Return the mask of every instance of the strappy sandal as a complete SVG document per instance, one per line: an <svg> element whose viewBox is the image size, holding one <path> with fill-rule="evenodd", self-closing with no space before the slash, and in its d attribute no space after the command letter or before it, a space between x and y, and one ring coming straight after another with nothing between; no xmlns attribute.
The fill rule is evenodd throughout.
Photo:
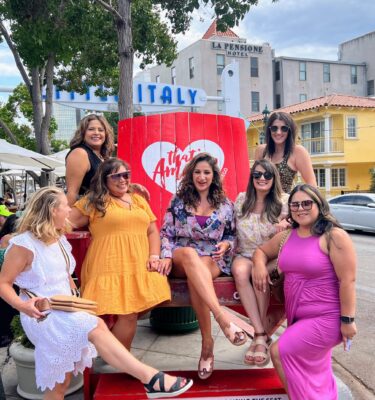
<svg viewBox="0 0 375 400"><path fill-rule="evenodd" d="M254 364L259 367L262 367L266 365L270 360L269 348L272 342L272 339L268 337L267 333L266 332L263 332L259 333L255 333L253 338L257 337L258 338L254 341L256 346L260 345L264 347L266 351L255 351L253 356L254 358ZM260 362L257 362L256 357L261 357L264 359ZM267 340L264 339L264 336L267 337Z"/></svg>
<svg viewBox="0 0 375 400"><path fill-rule="evenodd" d="M223 311L222 312L218 314L215 318L223 332L227 338L233 345L240 346L246 343L247 339L245 332L230 320L230 316ZM229 321L229 326L228 324L224 326L223 325L223 320L222 322L223 317L227 318Z"/></svg>
<svg viewBox="0 0 375 400"><path fill-rule="evenodd" d="M175 383L171 386L169 390L165 390L164 380L165 378L165 373L160 371L155 374L147 384L144 384L144 388L146 389L146 393L147 397L151 399L164 398L168 398L177 396L187 391L193 384L193 379L187 379L180 377L176 377ZM159 390L155 389L154 386L159 381ZM186 380L185 384L183 384L183 380Z"/></svg>
<svg viewBox="0 0 375 400"><path fill-rule="evenodd" d="M245 364L250 365L255 365L255 362L254 357L256 346L255 339L255 337L251 343L249 348L245 354L244 361ZM251 360L250 361L250 356L253 359Z"/></svg>
<svg viewBox="0 0 375 400"><path fill-rule="evenodd" d="M214 367L214 355L210 356L205 360L202 356L199 360L198 367L198 377L203 380L207 379L212 375Z"/></svg>

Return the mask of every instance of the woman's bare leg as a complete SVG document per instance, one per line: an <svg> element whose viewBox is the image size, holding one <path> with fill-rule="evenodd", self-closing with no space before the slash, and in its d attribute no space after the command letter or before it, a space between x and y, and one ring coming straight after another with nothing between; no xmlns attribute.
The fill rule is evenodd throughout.
<svg viewBox="0 0 375 400"><path fill-rule="evenodd" d="M284 387L288 394L288 387L287 382L281 361L280 356L278 345L278 340L271 345L270 350L271 358L275 369L279 377L282 382Z"/></svg>
<svg viewBox="0 0 375 400"><path fill-rule="evenodd" d="M116 338L130 351L131 345L135 335L137 327L138 313L131 313L133 314L119 315L117 316L117 320L111 331Z"/></svg>
<svg viewBox="0 0 375 400"><path fill-rule="evenodd" d="M65 379L63 383L57 384L55 386L52 390L46 390L46 391L43 397L44 400L63 400L70 383L72 375L72 373L67 373Z"/></svg>
<svg viewBox="0 0 375 400"><path fill-rule="evenodd" d="M232 323L221 307L217 298L214 288L212 271L218 268L216 264L211 257L207 256L200 257L195 249L188 247L184 247L175 250L173 254L173 266L174 276L187 276L189 287L193 287L196 293L204 304L210 309L221 328L233 344L240 345L245 343L246 339L245 333Z"/></svg>
<svg viewBox="0 0 375 400"><path fill-rule="evenodd" d="M141 362L132 355L115 337L109 330L103 320L98 319L98 326L89 333L89 339L95 346L101 357L110 365L118 370L129 374L141 381L143 384L148 383L153 376L158 372L155 368L149 366ZM165 387L167 391L175 382L177 378L166 374L165 377Z"/></svg>

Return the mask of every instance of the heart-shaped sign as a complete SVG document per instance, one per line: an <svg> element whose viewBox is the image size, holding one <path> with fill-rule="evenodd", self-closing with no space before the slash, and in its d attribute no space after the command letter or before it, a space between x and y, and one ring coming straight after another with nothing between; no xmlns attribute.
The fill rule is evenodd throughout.
<svg viewBox="0 0 375 400"><path fill-rule="evenodd" d="M179 183L181 179L181 175L186 164L197 154L201 152L207 152L217 159L220 171L224 164L224 153L220 146L214 142L209 140L198 140L188 145L183 151L172 143L168 142L154 142L145 149L142 155L142 165L148 176L159 186L173 194L175 194Z"/></svg>

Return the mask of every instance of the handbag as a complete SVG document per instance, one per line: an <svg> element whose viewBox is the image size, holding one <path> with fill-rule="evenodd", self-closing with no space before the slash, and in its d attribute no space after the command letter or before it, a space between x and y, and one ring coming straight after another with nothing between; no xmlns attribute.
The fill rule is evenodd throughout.
<svg viewBox="0 0 375 400"><path fill-rule="evenodd" d="M70 284L72 295L54 295L48 298L42 298L35 302L35 306L40 312L44 312L50 310L50 309L55 310L70 312L75 312L82 311L87 312L91 314L96 315L98 305L95 301L78 297L79 292L73 280L70 275L70 261L65 249L59 241L58 243L63 254L66 263L68 275L70 280ZM34 293L25 289L21 289L21 292L25 294L30 298L39 297Z"/></svg>
<svg viewBox="0 0 375 400"><path fill-rule="evenodd" d="M286 230L281 240L279 247L276 265L272 271L269 274L271 282L270 286L271 292L275 300L280 303L284 303L285 299L284 294L284 273L279 273L279 259L281 251L285 243L291 232L291 230Z"/></svg>

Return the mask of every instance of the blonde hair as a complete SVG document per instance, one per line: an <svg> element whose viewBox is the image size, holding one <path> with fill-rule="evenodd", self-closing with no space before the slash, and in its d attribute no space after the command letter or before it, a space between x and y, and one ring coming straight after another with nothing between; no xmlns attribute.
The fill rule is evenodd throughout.
<svg viewBox="0 0 375 400"><path fill-rule="evenodd" d="M56 187L49 186L40 189L32 195L23 214L18 223L17 234L29 231L38 239L45 243L49 243L60 238L65 232L69 231L69 227L68 223L63 229L57 229L54 224L52 211L60 205L60 196L65 194L62 190Z"/></svg>
<svg viewBox="0 0 375 400"><path fill-rule="evenodd" d="M101 147L100 152L101 156L105 159L107 159L112 156L112 154L115 148L114 141L114 135L113 130L111 126L105 117L100 115L94 114L90 114L85 117L81 120L73 137L70 142L70 148L72 149L81 144L84 143L84 138L90 122L96 120L100 122L103 127L105 131L105 141Z"/></svg>

